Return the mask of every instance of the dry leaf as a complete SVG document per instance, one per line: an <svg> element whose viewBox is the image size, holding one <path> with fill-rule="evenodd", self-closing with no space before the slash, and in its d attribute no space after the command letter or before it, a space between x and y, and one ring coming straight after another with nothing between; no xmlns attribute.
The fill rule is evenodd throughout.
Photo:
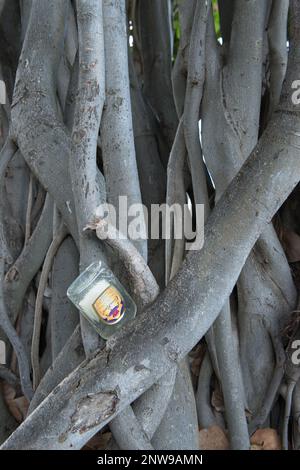
<svg viewBox="0 0 300 470"><path fill-rule="evenodd" d="M8 409L11 414L16 420L19 423L23 422L26 416L28 411L29 403L27 399L23 396L16 398L16 392L13 387L6 383L5 382L2 386L3 393L3 397Z"/></svg>
<svg viewBox="0 0 300 470"><path fill-rule="evenodd" d="M281 450L281 443L280 438L276 430L269 428L259 429L252 435L251 440L251 450Z"/></svg>
<svg viewBox="0 0 300 470"><path fill-rule="evenodd" d="M201 450L229 450L229 441L226 434L223 429L216 425L210 427L206 429L199 430L199 441Z"/></svg>
<svg viewBox="0 0 300 470"><path fill-rule="evenodd" d="M295 232L290 230L284 229L283 228L282 237L282 241L285 252L289 262L296 262L300 261L300 236Z"/></svg>
<svg viewBox="0 0 300 470"><path fill-rule="evenodd" d="M260 446L255 444L254 444L250 446L250 450L258 450L260 451L264 449Z"/></svg>
<svg viewBox="0 0 300 470"><path fill-rule="evenodd" d="M218 384L212 394L211 403L214 409L218 412L224 412L225 410L224 401L222 393L220 388Z"/></svg>
<svg viewBox="0 0 300 470"><path fill-rule="evenodd" d="M92 437L88 442L83 448L83 450L106 450L107 448L108 443L112 436L110 432L106 432L104 433L99 433Z"/></svg>

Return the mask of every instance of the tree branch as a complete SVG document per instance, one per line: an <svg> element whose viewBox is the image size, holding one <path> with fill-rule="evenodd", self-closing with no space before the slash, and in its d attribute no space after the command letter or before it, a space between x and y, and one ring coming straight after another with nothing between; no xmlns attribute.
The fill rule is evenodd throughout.
<svg viewBox="0 0 300 470"><path fill-rule="evenodd" d="M299 155L300 151L300 123L298 107L294 105L294 113L287 115L279 113L274 117L257 146L214 210L207 224L205 245L202 251L189 254L177 275L153 304L138 318L133 326L126 327L109 341L105 350L95 355L93 359L86 361L64 380L28 418L6 442L1 449L16 448L79 448L94 434L163 375L173 365L183 358L205 333L214 321L233 288L247 257L265 225L272 217L300 179Z"/></svg>

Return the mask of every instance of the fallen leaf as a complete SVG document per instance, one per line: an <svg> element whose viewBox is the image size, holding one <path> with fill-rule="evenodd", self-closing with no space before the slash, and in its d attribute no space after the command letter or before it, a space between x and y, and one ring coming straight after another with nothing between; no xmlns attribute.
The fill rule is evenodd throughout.
<svg viewBox="0 0 300 470"><path fill-rule="evenodd" d="M283 229L282 236L282 243L287 257L289 262L296 262L300 261L300 236L295 232L291 230Z"/></svg>
<svg viewBox="0 0 300 470"><path fill-rule="evenodd" d="M28 411L29 403L27 399L23 396L19 397L16 397L16 392L13 387L6 383L2 384L3 397L8 409L11 414L16 420L19 423L23 422L26 416Z"/></svg>
<svg viewBox="0 0 300 470"><path fill-rule="evenodd" d="M281 443L280 438L276 430L269 428L259 429L251 436L251 450L281 450Z"/></svg>
<svg viewBox="0 0 300 470"><path fill-rule="evenodd" d="M212 394L211 403L215 410L219 412L224 412L225 410L224 401L221 389L220 389L219 385L217 385Z"/></svg>
<svg viewBox="0 0 300 470"><path fill-rule="evenodd" d="M107 449L107 445L112 436L110 432L107 432L103 433L99 433L92 437L83 448L82 450L105 450Z"/></svg>
<svg viewBox="0 0 300 470"><path fill-rule="evenodd" d="M250 446L250 450L258 450L260 451L264 449L260 446L255 444L253 444Z"/></svg>
<svg viewBox="0 0 300 470"><path fill-rule="evenodd" d="M199 442L201 450L229 450L229 441L225 432L221 427L215 425L205 429L201 429L199 432Z"/></svg>

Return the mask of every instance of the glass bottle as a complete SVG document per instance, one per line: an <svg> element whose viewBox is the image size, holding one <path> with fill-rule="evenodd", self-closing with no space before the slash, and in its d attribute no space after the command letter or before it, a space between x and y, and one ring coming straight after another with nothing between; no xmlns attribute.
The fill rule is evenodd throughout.
<svg viewBox="0 0 300 470"><path fill-rule="evenodd" d="M75 280L68 289L67 294L69 298L103 338L107 339L136 316L136 305L128 293L109 268L102 261L93 263L82 272Z"/></svg>

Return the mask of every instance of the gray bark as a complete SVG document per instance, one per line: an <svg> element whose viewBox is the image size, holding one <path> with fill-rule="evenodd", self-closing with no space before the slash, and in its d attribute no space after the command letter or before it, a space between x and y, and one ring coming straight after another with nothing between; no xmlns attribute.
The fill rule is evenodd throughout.
<svg viewBox="0 0 300 470"><path fill-rule="evenodd" d="M249 449L251 436L259 427L277 427L284 448L299 448L299 367L292 361L292 339L299 339L299 314L296 299L299 288L299 189L293 191L300 179L299 153L300 117L298 101L300 8L298 0L250 0L209 2L192 0L55 0L0 0L0 92L6 91L6 101L0 108L0 338L7 342L6 365L0 367L0 381L30 402L28 417L17 427L0 389L0 435L1 449L80 449L108 423L113 434L107 449L199 449L199 428L220 425L228 435L232 449ZM67 300L66 290L77 274L94 260L105 260L138 305L138 317L105 342ZM195 204L205 204L205 242L202 250L188 252L185 238L175 239L176 212L171 220L171 240L120 239L118 230L100 217L99 206L106 201L118 208L118 196L126 196L128 205L143 202L150 213L153 203L189 204L189 221L200 234ZM216 411L212 400L213 386L222 392L225 410ZM216 39L215 26L219 14L222 41Z"/></svg>
<svg viewBox="0 0 300 470"><path fill-rule="evenodd" d="M144 312L126 336L126 329L107 343L106 350L81 365L56 388L5 443L1 448L79 448L96 432L165 373L171 365L180 360L205 333L217 316L230 293L240 273L241 268L264 227L300 179L300 170L298 164L298 137L299 117L289 100L283 100L281 108L266 130L257 147L216 207L208 223L205 248L200 252L188 256L178 274L149 309ZM187 288L195 300L192 305L183 294ZM220 264L229 274L224 278L218 269ZM291 78L288 74L285 90L289 90ZM94 416L94 407L98 408L98 418ZM126 351L127 362L121 361ZM226 242L220 234L226 233ZM245 194L241 203L241 191ZM189 316L182 315L188 309ZM284 112L288 106L291 113ZM284 164L286 172L280 171ZM44 427L46 416L48 424ZM144 328L147 323L147 334Z"/></svg>

